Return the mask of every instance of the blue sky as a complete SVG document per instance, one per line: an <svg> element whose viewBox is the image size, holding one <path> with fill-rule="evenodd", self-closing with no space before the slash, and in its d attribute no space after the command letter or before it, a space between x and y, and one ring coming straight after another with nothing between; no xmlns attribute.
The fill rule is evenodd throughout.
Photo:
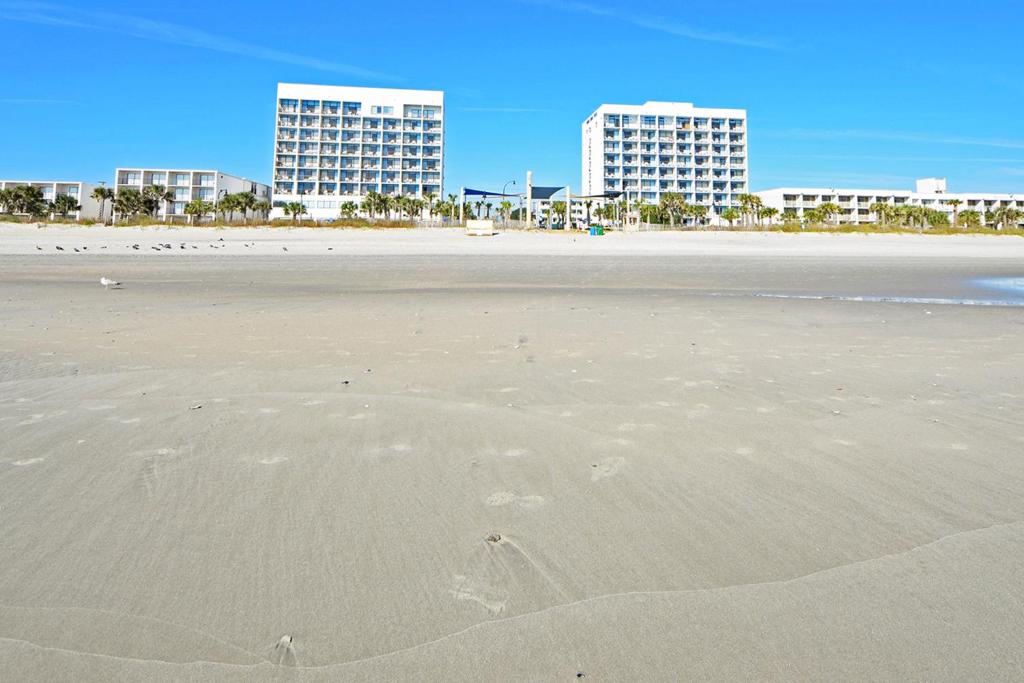
<svg viewBox="0 0 1024 683"><path fill-rule="evenodd" d="M271 172L275 88L278 81L446 90L446 191L465 185L495 188L532 168L537 184L579 184L581 121L602 102L691 101L700 106L743 107L749 110L751 173L754 190L783 185L909 186L916 176L948 176L951 190L1024 191L1024 58L1019 48L1024 3L980 0L966 7L952 0L823 1L807 0L687 2L600 0L506 0L502 2L389 2L383 12L380 3L247 0L71 3L0 0L0 52L5 66L0 91L0 177L54 177L110 181L115 166L210 167L267 181Z"/></svg>

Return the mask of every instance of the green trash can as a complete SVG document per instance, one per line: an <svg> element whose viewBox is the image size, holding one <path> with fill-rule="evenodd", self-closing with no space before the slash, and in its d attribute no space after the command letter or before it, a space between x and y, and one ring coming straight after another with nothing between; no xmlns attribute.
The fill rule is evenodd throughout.
<svg viewBox="0 0 1024 683"><path fill-rule="evenodd" d="M592 236L604 236L604 230L602 226L596 225L591 225L589 229L589 234Z"/></svg>

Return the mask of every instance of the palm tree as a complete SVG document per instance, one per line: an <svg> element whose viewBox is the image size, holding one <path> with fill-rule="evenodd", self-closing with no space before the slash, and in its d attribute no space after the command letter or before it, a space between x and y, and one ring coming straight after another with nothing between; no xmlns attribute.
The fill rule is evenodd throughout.
<svg viewBox="0 0 1024 683"><path fill-rule="evenodd" d="M996 229L1003 229L1003 230L1016 228L1024 213L1019 210L1010 208L1005 206L1000 206L991 213Z"/></svg>
<svg viewBox="0 0 1024 683"><path fill-rule="evenodd" d="M13 205L13 211L16 213L26 214L34 217L46 215L48 206L43 194L42 190L38 187L30 185L19 185L13 189L12 201Z"/></svg>
<svg viewBox="0 0 1024 683"><path fill-rule="evenodd" d="M117 191L115 198L113 202L114 210L118 217L123 217L128 219L132 218L145 209L145 204L143 196L139 189L131 188L123 188Z"/></svg>
<svg viewBox="0 0 1024 683"><path fill-rule="evenodd" d="M703 225L704 220L708 212L708 208L706 206L698 205L686 205L684 210L686 214L692 217L698 226Z"/></svg>
<svg viewBox="0 0 1024 683"><path fill-rule="evenodd" d="M685 200L681 194L672 192L662 193L660 200L660 207L665 214L669 217L671 227L675 227L676 219L677 214L682 214L686 206Z"/></svg>
<svg viewBox="0 0 1024 683"><path fill-rule="evenodd" d="M736 199L740 202L743 218L744 226L748 225L747 217L750 216L752 218L756 215L756 211L764 204L759 196L747 193L739 195Z"/></svg>
<svg viewBox="0 0 1024 683"><path fill-rule="evenodd" d="M734 226L734 222L739 219L741 215L740 211L735 208L730 207L726 209L720 214L721 218L725 220L729 223L729 227L732 228Z"/></svg>
<svg viewBox="0 0 1024 683"><path fill-rule="evenodd" d="M458 209L458 196L454 194L448 194L448 200L449 206L451 213L449 217L452 222L455 218L455 214Z"/></svg>
<svg viewBox="0 0 1024 683"><path fill-rule="evenodd" d="M821 207L816 207L818 208L805 209L803 213L805 221L810 225L820 224L826 222L828 216L822 211Z"/></svg>
<svg viewBox="0 0 1024 683"><path fill-rule="evenodd" d="M269 215L273 208L273 206L269 200L257 200L252 209L261 216L264 221L268 220Z"/></svg>
<svg viewBox="0 0 1024 683"><path fill-rule="evenodd" d="M157 184L144 187L142 194L147 212L156 217L160 207L161 203L165 203L165 220L168 218L170 213L168 205L174 198L174 194L168 191L165 186Z"/></svg>
<svg viewBox="0 0 1024 683"><path fill-rule="evenodd" d="M187 204L184 209L185 214L189 216L190 224L194 225L197 217L205 216L212 212L214 208L213 204L207 201L199 199L194 199Z"/></svg>
<svg viewBox="0 0 1024 683"><path fill-rule="evenodd" d="M224 195L217 204L217 210L222 214L223 218L226 222L230 222L233 218L234 211L239 208L239 199L238 195L232 194Z"/></svg>
<svg viewBox="0 0 1024 683"><path fill-rule="evenodd" d="M888 224L893 216L894 211L894 207L885 202L875 202L869 206L869 211L875 215L878 222L884 225Z"/></svg>
<svg viewBox="0 0 1024 683"><path fill-rule="evenodd" d="M817 207L826 222L832 222L834 218L838 221L837 216L842 213L842 209L839 205L832 202L825 202Z"/></svg>
<svg viewBox="0 0 1024 683"><path fill-rule="evenodd" d="M353 219L359 207L354 202L346 201L341 204L339 208L340 210L340 216L344 219Z"/></svg>
<svg viewBox="0 0 1024 683"><path fill-rule="evenodd" d="M14 213L16 204L16 197L13 188L6 189L0 190L0 208L5 213Z"/></svg>
<svg viewBox="0 0 1024 683"><path fill-rule="evenodd" d="M959 207L962 203L962 201L958 199L950 199L945 202L948 206L952 207L953 211L953 225L956 226L958 225L958 212Z"/></svg>
<svg viewBox="0 0 1024 683"><path fill-rule="evenodd" d="M476 208L476 215L482 215L482 210L485 203L483 200L478 200L473 203Z"/></svg>
<svg viewBox="0 0 1024 683"><path fill-rule="evenodd" d="M502 220L507 222L512 208L512 202L506 199L500 202L499 206L500 212L502 216ZM588 200L588 211L590 203Z"/></svg>
<svg viewBox="0 0 1024 683"><path fill-rule="evenodd" d="M305 205L301 202L288 202L283 207L283 211L286 216L291 215L293 222L297 222L298 218L303 214L307 213Z"/></svg>
<svg viewBox="0 0 1024 683"><path fill-rule="evenodd" d="M381 194L379 200L381 209L387 220L391 220L391 212L397 208L399 208L398 199L397 197L390 195L385 195Z"/></svg>
<svg viewBox="0 0 1024 683"><path fill-rule="evenodd" d="M779 210L774 207L765 207L759 210L759 218L763 219L767 219L768 223L771 224L772 220L775 216L779 214Z"/></svg>
<svg viewBox="0 0 1024 683"><path fill-rule="evenodd" d="M978 229L981 225L981 215L978 211L972 210L967 210L960 213L958 217L958 224L964 228L973 229Z"/></svg>
<svg viewBox="0 0 1024 683"><path fill-rule="evenodd" d="M549 210L549 226L553 229L556 223L556 222L564 228L564 218L566 207L566 203L563 201L555 201L550 203Z"/></svg>
<svg viewBox="0 0 1024 683"><path fill-rule="evenodd" d="M241 192L234 195L236 208L243 213L243 222L247 222L248 212L254 209L257 202L255 194L248 192Z"/></svg>
<svg viewBox="0 0 1024 683"><path fill-rule="evenodd" d="M65 194L61 194L56 196L51 206L54 213L60 214L62 218L67 218L68 213L80 211L81 207L75 199L69 195Z"/></svg>
<svg viewBox="0 0 1024 683"><path fill-rule="evenodd" d="M428 213L431 219L435 214L435 203L437 198L435 194L431 192L426 192L423 196L423 201L425 202L425 206L428 210Z"/></svg>
<svg viewBox="0 0 1024 683"><path fill-rule="evenodd" d="M98 221L104 222L105 218L105 204L107 200L111 200L114 198L115 194L113 189L101 186L94 188L90 196L99 203Z"/></svg>

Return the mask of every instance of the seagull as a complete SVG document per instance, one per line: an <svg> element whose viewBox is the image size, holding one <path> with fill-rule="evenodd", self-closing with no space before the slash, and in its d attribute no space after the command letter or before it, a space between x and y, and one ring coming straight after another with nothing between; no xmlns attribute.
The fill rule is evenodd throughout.
<svg viewBox="0 0 1024 683"><path fill-rule="evenodd" d="M122 284L118 281L115 281L104 276L100 278L100 283L107 291L111 287L118 287Z"/></svg>
<svg viewBox="0 0 1024 683"><path fill-rule="evenodd" d="M37 245L36 248L37 250L42 251L42 248Z"/></svg>
<svg viewBox="0 0 1024 683"><path fill-rule="evenodd" d="M56 250L60 251L64 251L64 248L60 246L56 246Z"/></svg>

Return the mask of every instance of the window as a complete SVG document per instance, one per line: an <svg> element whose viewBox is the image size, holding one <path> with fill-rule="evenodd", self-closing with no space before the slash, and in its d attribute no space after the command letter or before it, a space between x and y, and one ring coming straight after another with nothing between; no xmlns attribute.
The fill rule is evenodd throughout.
<svg viewBox="0 0 1024 683"><path fill-rule="evenodd" d="M176 173L172 175L174 185L188 185L190 181L188 173Z"/></svg>
<svg viewBox="0 0 1024 683"><path fill-rule="evenodd" d="M139 184L140 180L140 175L136 172L128 172L123 175L123 184Z"/></svg>
<svg viewBox="0 0 1024 683"><path fill-rule="evenodd" d="M152 175L152 184L165 185L166 183L166 174L162 172L154 172Z"/></svg>
<svg viewBox="0 0 1024 683"><path fill-rule="evenodd" d="M188 200L190 197L190 192L189 188L185 187L181 187L174 190L174 200Z"/></svg>
<svg viewBox="0 0 1024 683"><path fill-rule="evenodd" d="M214 193L212 188L201 188L198 194L198 198L205 201L213 201L214 197Z"/></svg>
<svg viewBox="0 0 1024 683"><path fill-rule="evenodd" d="M393 114L393 106L381 106L371 106L371 114L383 114L388 115Z"/></svg>

